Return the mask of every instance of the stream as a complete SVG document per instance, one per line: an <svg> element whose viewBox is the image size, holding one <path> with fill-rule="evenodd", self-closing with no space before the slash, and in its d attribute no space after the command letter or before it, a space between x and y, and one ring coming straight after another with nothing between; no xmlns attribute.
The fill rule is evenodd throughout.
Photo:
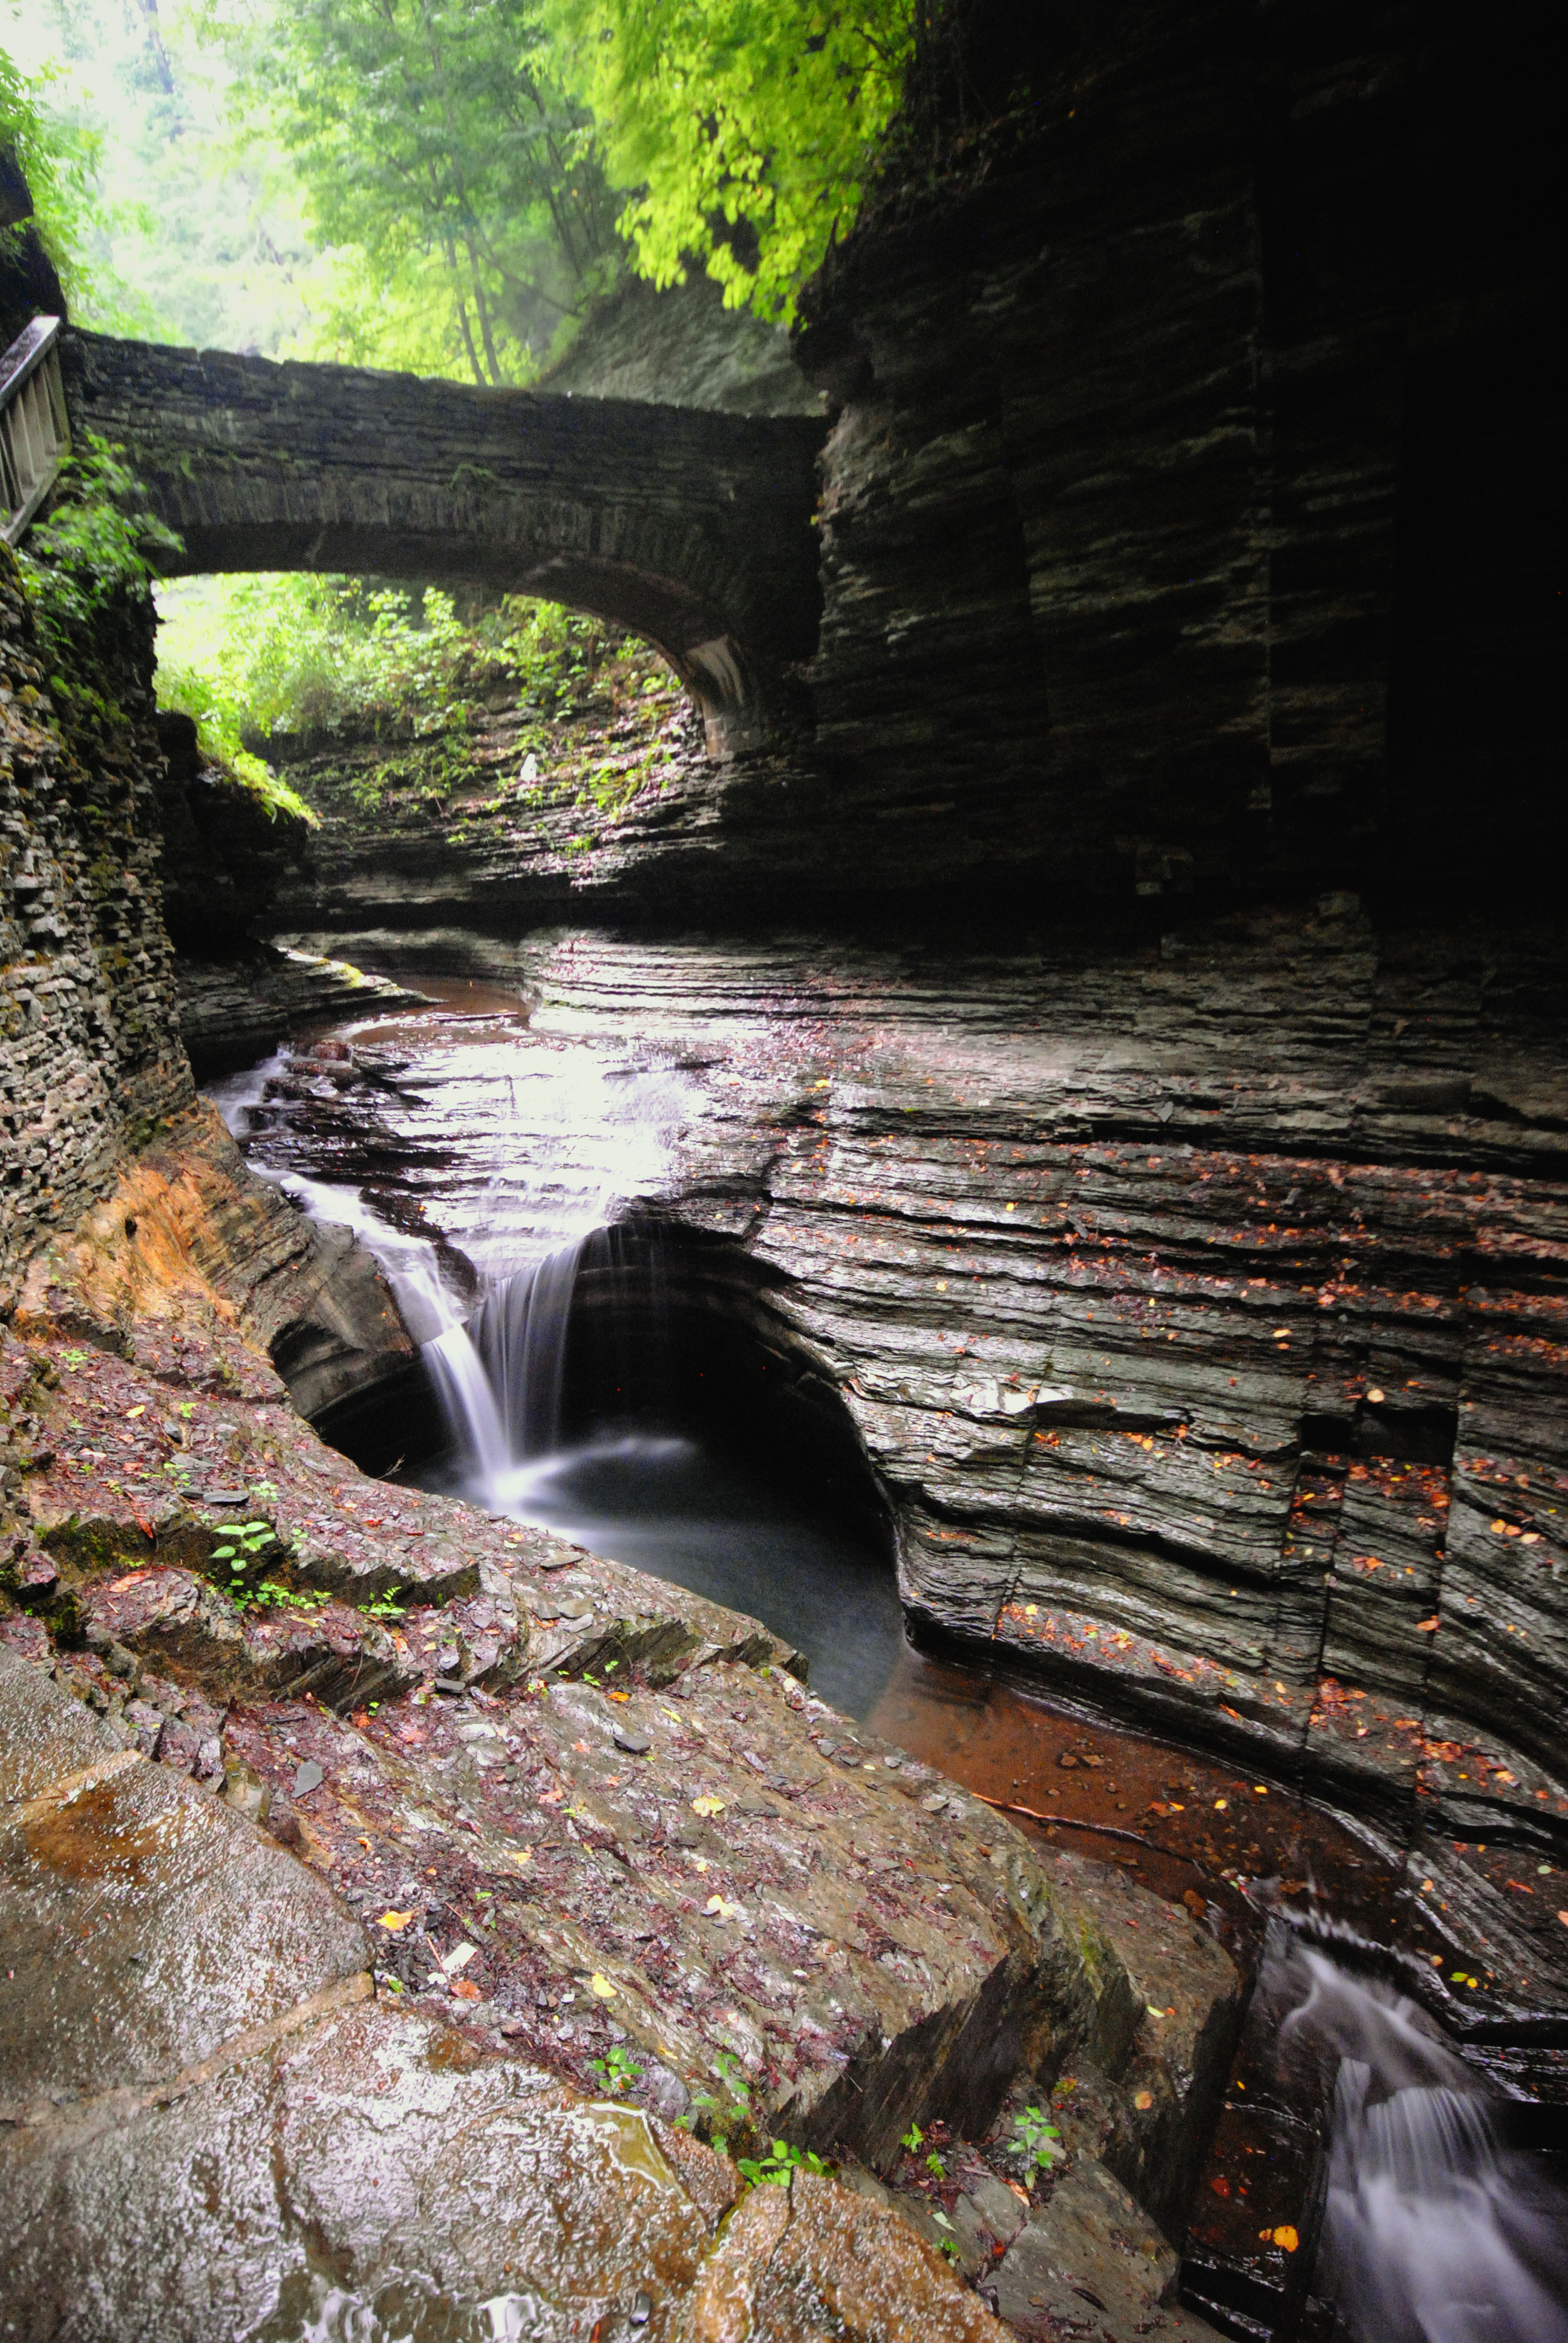
<svg viewBox="0 0 1568 2343"><path fill-rule="evenodd" d="M531 1031L514 995L422 976L434 1006L343 1025L207 1088L252 1164L317 1220L349 1225L378 1259L422 1352L445 1421L426 1455L399 1458L394 1473L519 1520L550 1525L591 1549L758 1616L806 1655L812 1689L1055 1844L1121 1866L1140 1884L1201 1915L1256 1986L1214 2144L1195 2193L1184 2298L1225 2334L1359 2343L1568 2343L1568 2230L1556 2111L1500 2096L1511 2087L1450 2046L1426 2009L1378 1969L1380 1948L1398 1945L1407 1977L1434 1957L1386 1860L1341 1818L1216 1761L1025 1694L958 1657L920 1654L908 1644L885 1531L795 1462L775 1458L659 1352L659 1253L648 1254L637 1315L608 1312L588 1391L568 1373L575 1309L586 1287L615 1293L618 1225L665 1182L681 1140L704 1110L693 1071L672 1047ZM1520 2105L1550 2120L1519 2130Z"/></svg>

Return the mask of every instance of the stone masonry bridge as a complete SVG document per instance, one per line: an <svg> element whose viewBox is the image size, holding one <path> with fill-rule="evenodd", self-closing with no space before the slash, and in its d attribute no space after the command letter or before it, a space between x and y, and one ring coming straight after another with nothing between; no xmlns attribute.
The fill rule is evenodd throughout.
<svg viewBox="0 0 1568 2343"><path fill-rule="evenodd" d="M716 753L754 745L789 699L789 670L815 649L821 604L813 518L823 423L813 417L754 418L728 413L513 389L482 389L397 374L180 349L72 331L61 347L68 401L75 421L126 448L156 511L183 538L185 573L303 569L476 586L548 598L622 624L655 642L703 705Z"/></svg>

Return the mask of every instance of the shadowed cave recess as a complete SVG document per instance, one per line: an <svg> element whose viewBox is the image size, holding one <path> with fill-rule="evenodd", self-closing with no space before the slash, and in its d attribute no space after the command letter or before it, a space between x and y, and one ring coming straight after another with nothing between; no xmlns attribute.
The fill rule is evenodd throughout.
<svg viewBox="0 0 1568 2343"><path fill-rule="evenodd" d="M15 1966L32 1996L75 1908L49 1803L112 1758L92 1797L183 1800L280 1950L186 2017L95 2064L93 1992L0 2056L0 2126L30 2307L70 2298L69 2237L88 2232L117 2113L72 2131L62 2107L135 2083L146 2165L211 2262L241 2224L172 2117L271 2139L311 2222L235 2254L237 2310L188 2315L184 2337L715 2336L743 2295L755 2337L1541 2343L1568 2337L1568 1413L1561 647L1561 199L1537 13L1074 5L1035 20L979 1L940 14L867 209L806 290L792 335L740 334L701 287L618 293L537 391L496 394L65 333L62 374L75 426L114 432L196 564L343 567L481 592L533 590L645 630L690 698L658 722L591 695L541 737L537 709L472 709L427 766L371 733L274 744L318 825L262 818L153 699L149 613L110 613L92 670L124 733L37 716L51 687L13 569L1 571L7 683L6 1219L0 1685L15 1760ZM365 2210L403 2156L460 2199L485 2127L528 2127L491 2247ZM531 2264L534 2155L579 2191ZM24 241L2 281L11 332L52 298ZM741 2197L730 2161L778 2138L802 2162ZM355 2142L341 2176L314 2127L317 2066ZM264 2082L223 2046L289 2026Z"/></svg>

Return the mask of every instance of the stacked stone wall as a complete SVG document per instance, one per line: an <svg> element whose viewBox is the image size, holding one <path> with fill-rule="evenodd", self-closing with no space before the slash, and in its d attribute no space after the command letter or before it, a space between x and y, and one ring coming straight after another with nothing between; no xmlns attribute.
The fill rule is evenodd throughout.
<svg viewBox="0 0 1568 2343"><path fill-rule="evenodd" d="M151 605L129 601L105 614L96 658L74 674L68 696L48 674L18 563L0 546L0 1310L14 1302L21 1263L42 1233L74 1222L112 1182L121 1152L193 1099L191 1072L178 1037L171 952L162 919L156 789L161 763L153 715Z"/></svg>

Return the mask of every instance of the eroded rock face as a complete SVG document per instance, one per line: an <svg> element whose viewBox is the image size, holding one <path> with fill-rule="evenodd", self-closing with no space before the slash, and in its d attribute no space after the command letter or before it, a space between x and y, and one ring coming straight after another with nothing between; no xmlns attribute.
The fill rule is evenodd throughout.
<svg viewBox="0 0 1568 2343"><path fill-rule="evenodd" d="M702 1100L641 1211L729 1242L762 1272L746 1301L769 1356L809 1358L849 1407L899 1522L900 1584L910 1616L1045 1685L1236 1753L1359 1814L1391 1851L1407 1843L1432 1896L1538 1980L1553 1953L1507 1913L1506 1884L1477 1871L1475 1845L1505 1838L1558 1859L1568 1813L1553 1727L1564 1669L1559 1550L1568 1503L1560 1429L1561 958L1555 940L1479 926L1452 941L1379 930L1351 900L1330 897L1317 910L1173 930L1160 946L979 955L852 950L839 941L671 945L583 936L487 952L485 965L531 991L536 1030L638 1036L677 1056Z"/></svg>
<svg viewBox="0 0 1568 2343"><path fill-rule="evenodd" d="M362 1480L281 1405L265 1361L220 1330L204 1357L132 1359L34 1315L3 1340L7 1404L28 1445L0 1584L0 1955L10 1978L0 2092L1 2233L25 2335L119 2333L154 2301L172 2338L296 2333L309 2318L397 2317L478 2337L487 2301L551 2336L612 2316L655 2335L985 2338L995 2324L938 2248L980 2275L1005 2246L1010 2098L1082 2049L1115 2076L1179 2079L1126 1968L1090 1894L1059 1883L1009 1825L811 1697L759 1625L537 1532ZM788 2187L760 2186L722 2231L738 2176L675 2118L742 2147L785 2137L891 2166L916 2119L968 2146L933 2201L796 2172ZM1211 1946L1193 1986L1222 2032L1235 1976Z"/></svg>
<svg viewBox="0 0 1568 2343"><path fill-rule="evenodd" d="M14 554L0 548L0 1162L5 1201L0 1218L0 1308L13 1307L24 1262L44 1232L73 1223L110 1185L122 1153L161 1120L186 1110L193 1098L190 1070L178 1041L170 948L160 914L157 803L162 762L155 730L151 683L153 616L149 600L122 598L102 614L96 639L79 645L75 679L88 707L112 702L115 715L102 726L62 721L48 695L48 668Z"/></svg>
<svg viewBox="0 0 1568 2343"><path fill-rule="evenodd" d="M252 1177L215 1110L201 1104L173 1119L156 1141L120 1162L117 1182L71 1232L35 1255L27 1269L16 1323L73 1323L92 1339L179 1381L231 1383L236 1393L252 1399L290 1397L299 1413L314 1416L342 1397L407 1368L414 1348L375 1261L346 1229L316 1227L271 1186Z"/></svg>
<svg viewBox="0 0 1568 2343"><path fill-rule="evenodd" d="M673 2336L722 2288L709 2267L718 2223L739 2192L734 2168L680 2132L630 2107L583 2099L535 2066L490 2056L437 2014L373 1998L363 1934L321 1879L166 1769L103 1739L85 1767L83 1712L36 1669L0 1650L0 1703L33 1754L0 1815L0 1922L11 1966L6 2006L35 2023L9 2025L0 2130L8 2335L103 2337L136 2329L155 2305L160 2331L176 2339L298 2334L312 2317L441 2321L439 2332L481 2335L485 2301L561 2338L614 2317L654 2336ZM866 2227L866 2209L821 2183L797 2206L779 2189L778 2235L745 2260L731 2245L725 2275L797 2293L797 2310L829 2321L841 2289L833 2219ZM996 2331L984 2310L901 2224L884 2220L875 2289L883 2315L918 2305L923 2332L971 2339ZM852 2303L837 2334L886 2331L870 2306ZM758 2331L811 2331L798 2316ZM30 1973L30 1957L53 1968L53 1987Z"/></svg>

